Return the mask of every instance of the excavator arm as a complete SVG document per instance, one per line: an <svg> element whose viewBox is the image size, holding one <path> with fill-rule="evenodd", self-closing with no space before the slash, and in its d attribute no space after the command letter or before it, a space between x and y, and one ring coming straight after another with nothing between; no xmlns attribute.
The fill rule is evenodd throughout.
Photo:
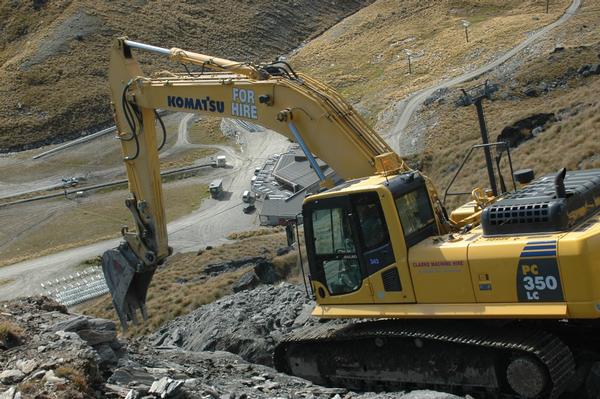
<svg viewBox="0 0 600 399"><path fill-rule="evenodd" d="M121 142L130 194L126 202L135 222L135 231L122 230L124 242L118 247L103 254L103 270L113 299L113 303L124 328L130 320L135 322L137 308L141 309L142 316L146 318L145 303L146 293L156 267L162 263L171 252L168 243L158 157L160 146L156 135L157 109L194 113L245 120L276 131L300 145L325 187L330 184L322 174L312 154L315 154L326 162L344 179L360 178L377 174L394 174L410 170L380 136L375 133L352 107L334 90L307 76L294 71L284 62L260 65L240 63L181 50L156 47L119 38L111 49L109 79L118 138ZM145 75L133 55L132 49L148 51L166 56L176 62L201 66L201 72L189 73L163 72L151 77Z"/></svg>

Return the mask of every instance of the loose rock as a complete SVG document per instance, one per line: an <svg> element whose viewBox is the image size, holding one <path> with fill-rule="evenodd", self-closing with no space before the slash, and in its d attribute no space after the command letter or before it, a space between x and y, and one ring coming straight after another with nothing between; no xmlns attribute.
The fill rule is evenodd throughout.
<svg viewBox="0 0 600 399"><path fill-rule="evenodd" d="M21 370L15 369L4 370L0 375L0 381L4 384L12 384L19 383L25 376L25 375Z"/></svg>

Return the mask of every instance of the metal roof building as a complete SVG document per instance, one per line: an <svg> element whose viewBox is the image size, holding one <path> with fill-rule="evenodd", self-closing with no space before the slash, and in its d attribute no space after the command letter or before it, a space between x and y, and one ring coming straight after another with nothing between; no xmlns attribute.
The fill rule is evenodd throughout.
<svg viewBox="0 0 600 399"><path fill-rule="evenodd" d="M293 145L287 153L281 154L271 173L274 179L284 188L294 193L291 197L283 199L282 198L272 199L278 195L271 194L264 200L262 208L260 212L260 220L262 225L275 225L284 224L286 220L293 219L301 212L302 203L306 195L319 191L319 179L306 157L297 144ZM319 159L316 160L318 164L325 176L330 177L330 175L335 183L340 180L326 163Z"/></svg>

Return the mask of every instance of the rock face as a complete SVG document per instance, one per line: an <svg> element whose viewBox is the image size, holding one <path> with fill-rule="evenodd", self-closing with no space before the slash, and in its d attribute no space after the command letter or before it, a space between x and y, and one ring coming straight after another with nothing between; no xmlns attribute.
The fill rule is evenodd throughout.
<svg viewBox="0 0 600 399"><path fill-rule="evenodd" d="M3 368L0 373L0 391L4 391L5 397L15 398L21 395L19 387L26 386L26 397L35 397L30 393L38 393L40 397L81 398L93 396L95 392L91 387L103 381L103 373L107 375L110 371L95 348L86 342L86 333L90 336L101 333L103 328L109 329L112 323L113 336L104 338L104 342L116 341L114 322L108 321L92 321L82 316L76 317L67 313L66 309L52 300L44 297L34 297L2 303L0 322L10 326L19 337L19 345L0 351L0 363ZM11 388L15 388L11 397Z"/></svg>
<svg viewBox="0 0 600 399"><path fill-rule="evenodd" d="M206 306L165 326L153 336L139 338L126 344L118 339L113 321L69 314L65 308L46 298L28 298L1 303L0 322L11 326L19 336L19 345L9 349L0 349L0 399L43 398L140 398L209 398L222 399L265 398L349 399L356 398L456 399L456 396L428 391L414 391L407 395L400 393L379 394L350 392L346 389L321 387L302 379L279 373L264 365L250 363L235 354L213 349L226 348L239 353L244 357L269 364L273 346L282 335L296 327L316 322L309 316L312 306L301 287L285 283L275 286L262 286L251 291L244 291Z"/></svg>
<svg viewBox="0 0 600 399"><path fill-rule="evenodd" d="M220 350L238 354L247 361L272 366L272 355L274 347L286 333L309 322L308 315L312 306L303 288L287 283L282 283L276 286L261 286L250 291L244 291L201 307L189 314L176 319L160 328L153 336L153 345L165 347L177 347L192 351L209 351Z"/></svg>
<svg viewBox="0 0 600 399"><path fill-rule="evenodd" d="M525 141L532 139L543 131L547 125L556 121L555 113L541 113L539 114L535 114L515 122L504 128L499 136L498 136L496 141L503 141L508 142L511 147L516 147Z"/></svg>

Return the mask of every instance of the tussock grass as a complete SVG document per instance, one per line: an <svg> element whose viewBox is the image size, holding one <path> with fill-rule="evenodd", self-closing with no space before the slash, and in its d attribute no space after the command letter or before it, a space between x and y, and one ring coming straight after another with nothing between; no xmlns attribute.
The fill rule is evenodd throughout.
<svg viewBox="0 0 600 399"><path fill-rule="evenodd" d="M185 167L194 165L200 160L216 154L218 150L211 148L197 148L195 149L187 149L173 154L169 156L165 157L160 160L160 166L162 170L169 169Z"/></svg>
<svg viewBox="0 0 600 399"><path fill-rule="evenodd" d="M512 86L501 85L501 94L507 97L496 96L494 101L485 101L484 105L490 140L495 141L503 128L519 120L538 113L554 113L560 120L551 124L538 136L522 143L511 151L514 169L533 168L537 176L555 172L562 167L572 170L600 167L600 107L597 95L600 89L600 77L592 76L585 78L575 73L582 65L598 63L597 56L600 52L600 41L596 37L595 42L585 47L580 47L581 42L577 42L558 52L554 52L549 48L517 69ZM421 112L420 116L428 125L426 136L425 151L420 157L422 169L432 178L439 190L446 187L463 156L470 146L481 142L478 123L474 107L455 107L450 98L446 103L431 106ZM465 167L452 191L466 191L478 186L489 187L483 154L481 150ZM524 87L534 87L560 80L570 75L564 87L560 87L538 97L526 97L523 93ZM584 13L586 22L576 20L570 29L577 31L578 25L589 23L589 15ZM453 207L466 201L467 197L451 199L448 204ZM510 175L506 162L502 168L506 179L510 181ZM596 14L596 21L600 24L600 10Z"/></svg>
<svg viewBox="0 0 600 399"><path fill-rule="evenodd" d="M169 48L176 47L240 61L269 60L300 45L302 41L333 24L342 16L352 12L361 6L362 2L354 0L334 4L306 1L283 3L273 1L250 3L228 0L193 3L175 3L163 0L147 3L82 0L78 2L63 1L55 2L0 2L2 21L0 42L0 148L5 149L58 136L77 137L83 129L112 122L107 80L109 52L115 37L129 33L133 39ZM145 54L137 54L146 72L167 69L184 73L183 68L158 57ZM274 7L282 8L281 20L270 19L264 10ZM297 7L307 11L300 14L293 12ZM200 71L200 67L190 70Z"/></svg>
<svg viewBox="0 0 600 399"><path fill-rule="evenodd" d="M272 228L266 228L255 230L239 232L230 233L226 238L233 240L240 240L252 237L256 237L266 235L278 233L284 231L284 228L280 226L277 226Z"/></svg>
<svg viewBox="0 0 600 399"><path fill-rule="evenodd" d="M56 376L68 379L79 391L84 392L89 391L89 385L83 373L70 365L62 365L54 370Z"/></svg>
<svg viewBox="0 0 600 399"><path fill-rule="evenodd" d="M250 267L240 269L213 277L206 276L202 272L205 266L210 264L237 259L249 256L262 256L273 260L276 268L284 275L292 275L295 262L293 252L280 257L275 256L277 249L287 245L285 233L278 232L270 234L254 236L239 240L204 251L200 254L190 253L176 254L169 258L164 266L156 272L148 292L147 307L149 314L149 321L129 328L127 336L135 336L150 333L166 322L226 295L232 293L232 286ZM83 313L117 320L110 298L106 295L79 308Z"/></svg>
<svg viewBox="0 0 600 399"><path fill-rule="evenodd" d="M39 391L42 384L41 381L32 380L28 380L19 384L18 385L18 390L21 394L32 395Z"/></svg>
<svg viewBox="0 0 600 399"><path fill-rule="evenodd" d="M461 74L466 68L481 65L522 41L525 33L539 28L557 19L571 1L567 0L554 0L549 14L545 14L545 1L537 0L516 1L477 0L410 0L399 2L391 0L379 0L358 12L300 49L290 60L296 69L310 74L336 88L353 103L358 105L359 111L372 123L379 121L378 128L385 131L391 122L384 116L377 118L380 112L409 94L438 80ZM470 42L466 42L461 19L468 19L471 23L469 30ZM405 48L412 51L413 73L409 75Z"/></svg>
<svg viewBox="0 0 600 399"><path fill-rule="evenodd" d="M4 320L0 322L0 344L5 345L13 346L18 343L23 339L24 333L23 329L18 325L10 321Z"/></svg>

